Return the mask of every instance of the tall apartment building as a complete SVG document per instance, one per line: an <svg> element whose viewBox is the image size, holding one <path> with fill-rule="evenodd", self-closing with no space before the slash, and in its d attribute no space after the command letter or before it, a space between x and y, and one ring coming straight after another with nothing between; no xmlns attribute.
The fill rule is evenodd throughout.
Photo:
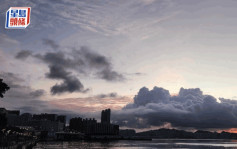
<svg viewBox="0 0 237 149"><path fill-rule="evenodd" d="M101 115L101 123L106 124L110 124L110 120L111 110L109 109L104 109L106 110L102 110Z"/></svg>

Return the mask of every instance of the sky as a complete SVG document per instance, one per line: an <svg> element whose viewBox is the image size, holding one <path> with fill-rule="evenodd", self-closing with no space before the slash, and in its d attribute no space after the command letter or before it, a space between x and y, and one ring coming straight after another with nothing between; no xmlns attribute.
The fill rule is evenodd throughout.
<svg viewBox="0 0 237 149"><path fill-rule="evenodd" d="M140 129L159 127L172 127L186 129L234 129L237 125L237 78L237 63L236 59L237 49L237 2L233 0L131 0L50 0L10 0L12 1L2 0L0 7L0 43L0 76L11 88L0 101L0 106L10 109L19 109L23 112L39 113L48 112L65 114L69 117L77 116L88 117L92 116L98 118L100 110L107 108L112 108L112 121L124 127ZM20 30L4 29L6 12L10 7L31 7L31 23L26 29Z"/></svg>

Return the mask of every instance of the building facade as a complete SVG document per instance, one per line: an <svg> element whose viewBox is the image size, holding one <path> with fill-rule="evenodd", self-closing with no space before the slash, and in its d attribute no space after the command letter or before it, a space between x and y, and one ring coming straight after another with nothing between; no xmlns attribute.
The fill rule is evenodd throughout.
<svg viewBox="0 0 237 149"><path fill-rule="evenodd" d="M81 132L87 135L118 135L119 133L119 125L115 125L110 123L110 117L111 111L110 109L106 109L101 112L101 123L99 123L94 119L83 119L79 117L77 118L73 118L70 120L69 127L71 130L75 130L76 131Z"/></svg>
<svg viewBox="0 0 237 149"><path fill-rule="evenodd" d="M101 115L101 123L108 124L110 124L110 120L111 110L109 109L104 109L106 110L102 110Z"/></svg>

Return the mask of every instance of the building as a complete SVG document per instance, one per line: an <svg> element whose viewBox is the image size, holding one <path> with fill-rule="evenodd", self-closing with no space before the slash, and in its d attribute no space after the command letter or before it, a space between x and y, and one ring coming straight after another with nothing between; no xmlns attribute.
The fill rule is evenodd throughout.
<svg viewBox="0 0 237 149"><path fill-rule="evenodd" d="M19 116L20 115L20 111L18 110L7 110L8 114L16 115Z"/></svg>
<svg viewBox="0 0 237 149"><path fill-rule="evenodd" d="M18 110L7 110L4 108L0 108L0 113L4 114L7 120L7 125L10 126L16 126L20 124L20 111Z"/></svg>
<svg viewBox="0 0 237 149"><path fill-rule="evenodd" d="M20 115L20 126L30 126L30 122L32 121L32 114L28 113L24 113Z"/></svg>
<svg viewBox="0 0 237 149"><path fill-rule="evenodd" d="M55 121L43 120L32 120L31 122L31 126L35 128L36 130L41 131L55 132L59 132L64 130L64 124L60 122Z"/></svg>
<svg viewBox="0 0 237 149"><path fill-rule="evenodd" d="M51 114L45 113L41 113L43 114L34 114L32 119L35 120L42 120L55 121L60 122L66 124L66 116L64 115Z"/></svg>
<svg viewBox="0 0 237 149"><path fill-rule="evenodd" d="M51 114L43 113L41 114L34 114L33 116L33 120L43 120L56 121L57 115L55 114Z"/></svg>
<svg viewBox="0 0 237 149"><path fill-rule="evenodd" d="M50 114L45 113L43 114L34 114L32 117L32 114L28 113L24 113L20 115L20 111L18 110L7 110L3 108L0 108L0 113L2 113L6 115L7 121L7 125L10 126L32 127L39 131L49 131L54 132L63 131L65 127L66 120L66 116L62 115Z"/></svg>
<svg viewBox="0 0 237 149"><path fill-rule="evenodd" d="M118 135L119 133L119 125L110 124L110 113L111 113L110 109L106 109L101 112L101 123L98 123L94 118L92 119L83 119L79 117L78 118L74 118L70 119L69 128L76 131L81 132L87 135Z"/></svg>
<svg viewBox="0 0 237 149"><path fill-rule="evenodd" d="M66 124L66 116L64 115L58 115L56 119L56 121Z"/></svg>
<svg viewBox="0 0 237 149"><path fill-rule="evenodd" d="M35 129L41 131L56 132L63 131L65 127L66 121L66 116L62 115L52 114L45 113L41 114L37 114L33 115L32 120L30 123L31 126L35 127Z"/></svg>
<svg viewBox="0 0 237 149"><path fill-rule="evenodd" d="M7 125L7 117L6 119L7 110L4 108L0 108L0 129L5 128Z"/></svg>
<svg viewBox="0 0 237 149"><path fill-rule="evenodd" d="M27 128L27 129L31 128L38 133L40 132L41 136L43 136L44 139L48 137L52 137L53 139L56 135L56 132L60 132L64 130L65 128L66 120L66 116L62 115L52 114L42 113L44 114L35 114L32 116L33 115L29 113L25 113L20 115L20 111L16 110L13 111L7 110L4 108L0 108L0 119L1 123L0 124L0 128L2 128L8 126L16 127L21 128Z"/></svg>
<svg viewBox="0 0 237 149"><path fill-rule="evenodd" d="M74 118L70 119L69 126L69 128L70 130L74 130L79 132L83 132L83 119L79 117L78 118Z"/></svg>
<svg viewBox="0 0 237 149"><path fill-rule="evenodd" d="M101 123L108 124L110 124L110 118L111 110L109 109L104 109L106 110L102 110L101 115Z"/></svg>

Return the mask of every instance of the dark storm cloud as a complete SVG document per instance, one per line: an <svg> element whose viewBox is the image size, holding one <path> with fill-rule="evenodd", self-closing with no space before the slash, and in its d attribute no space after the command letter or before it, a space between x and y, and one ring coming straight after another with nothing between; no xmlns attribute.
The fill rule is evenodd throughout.
<svg viewBox="0 0 237 149"><path fill-rule="evenodd" d="M20 59L25 59L29 57L31 54L32 56L32 52L27 50L23 50L19 52L18 52L16 56L15 57L15 58Z"/></svg>
<svg viewBox="0 0 237 149"><path fill-rule="evenodd" d="M60 80L64 81L60 84L55 84L51 89L51 94L58 94L66 92L80 92L84 93L90 89L84 89L83 85L76 75L72 73L75 72L86 76L99 78L110 82L115 81L122 81L126 80L124 76L112 69L112 64L108 58L104 56L93 51L86 47L82 47L79 49L74 48L68 52L57 51L59 52L48 52L44 54L33 54L28 51L22 51L16 54L16 58L21 59L25 59L29 56L32 56L42 61L48 65L49 69L49 73L45 74L47 78ZM48 39L42 40L53 48L59 47L55 42Z"/></svg>
<svg viewBox="0 0 237 149"><path fill-rule="evenodd" d="M153 126L161 126L165 124L170 123L174 127L187 127L200 129L219 128L235 128L237 125L237 101L233 100L226 99L220 98L219 101L211 95L204 95L199 88L193 89L187 89L181 88L179 94L176 96L171 96L168 90L162 88L154 87L151 91L145 87L143 87L134 98L134 102L126 105L121 111L117 111L114 118L115 122L121 125L130 127L145 128Z"/></svg>
<svg viewBox="0 0 237 149"><path fill-rule="evenodd" d="M66 57L67 53L61 52L48 52L43 55L37 54L36 53L35 57L40 59L46 63L50 65L56 65L60 66L64 68L74 68L78 66L76 65L80 65L80 62L78 61L74 61L71 59Z"/></svg>
<svg viewBox="0 0 237 149"><path fill-rule="evenodd" d="M60 47L59 46L57 43L56 44L54 40L48 39L42 39L43 43L44 44L51 47L52 49L56 49Z"/></svg>
<svg viewBox="0 0 237 149"><path fill-rule="evenodd" d="M49 66L50 70L50 72L46 74L46 77L53 79L67 79L70 75L70 73L65 71L64 68L57 65L52 65L54 66Z"/></svg>
<svg viewBox="0 0 237 149"><path fill-rule="evenodd" d="M76 92L87 92L89 89L84 90L84 86L82 84L75 76L71 75L71 73L65 71L63 67L56 65L52 65L54 66L49 66L50 70L50 72L46 74L47 77L53 79L61 79L64 81L60 84L57 84L52 87L51 88L51 92L53 95L62 93L67 92L71 92L69 93Z"/></svg>
<svg viewBox="0 0 237 149"><path fill-rule="evenodd" d="M101 79L108 81L122 81L126 80L124 76L121 74L117 72L112 69L112 64L108 58L95 52L84 46L78 50L74 49L72 53L74 58L74 60L79 61L81 65L79 69L82 68L81 72L96 71L95 76Z"/></svg>
<svg viewBox="0 0 237 149"><path fill-rule="evenodd" d="M101 79L108 81L120 81L125 80L125 77L121 74L117 72L112 69L112 65L108 58L93 51L86 47L82 47L79 49L75 49L75 48L70 52L48 52L43 55L35 55L35 58L36 57L47 63L51 66L57 65L66 70L67 69L73 70L86 75L93 73L94 75L95 76Z"/></svg>

